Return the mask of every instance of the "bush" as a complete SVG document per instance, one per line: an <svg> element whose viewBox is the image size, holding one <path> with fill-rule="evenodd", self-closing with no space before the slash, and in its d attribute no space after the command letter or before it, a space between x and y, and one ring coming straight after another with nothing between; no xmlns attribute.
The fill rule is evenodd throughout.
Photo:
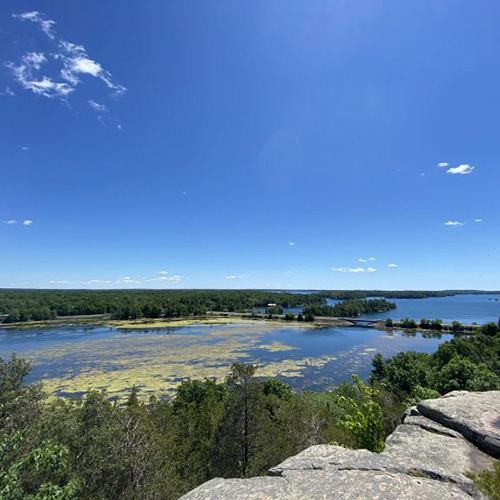
<svg viewBox="0 0 500 500"><path fill-rule="evenodd" d="M480 491L490 500L500 500L500 464L494 464L494 470L488 470L478 474L470 474L469 477L471 477Z"/></svg>

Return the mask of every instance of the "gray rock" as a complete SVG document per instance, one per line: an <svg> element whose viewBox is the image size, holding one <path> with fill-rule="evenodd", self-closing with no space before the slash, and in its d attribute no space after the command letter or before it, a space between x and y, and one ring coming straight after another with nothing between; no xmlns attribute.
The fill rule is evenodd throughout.
<svg viewBox="0 0 500 500"><path fill-rule="evenodd" d="M407 425L414 425L419 427L425 430L446 436L458 438L461 438L462 436L459 432L455 431L435 422L434 421L422 416L408 416L403 419L403 423Z"/></svg>
<svg viewBox="0 0 500 500"><path fill-rule="evenodd" d="M401 499L438 500L471 500L471 496L454 485L446 484L425 478L396 473L373 471L341 470L329 471L309 471L287 471L283 477L254 478L245 480L231 479L215 479L199 487L181 498L184 500L267 500L271 499L282 500L331 500L335 499L350 500L373 500L377 499L394 500Z"/></svg>
<svg viewBox="0 0 500 500"><path fill-rule="evenodd" d="M283 499L287 498L285 492L289 483L286 479L274 477L257 477L249 479L227 479L215 478L205 483L183 496L180 500L232 500L241 499L254 500Z"/></svg>
<svg viewBox="0 0 500 500"><path fill-rule="evenodd" d="M415 459L425 464L429 469L436 468L455 473L471 473L481 471L491 467L497 461L473 446L459 434L454 437L440 431L427 430L417 425L409 425L405 424L399 426L386 440L386 445L383 455L396 457L403 462L411 463Z"/></svg>
<svg viewBox="0 0 500 500"><path fill-rule="evenodd" d="M418 411L423 415L447 427L457 431L483 451L495 457L500 459L500 391L476 392L454 391L441 398L422 401L417 406Z"/></svg>
<svg viewBox="0 0 500 500"><path fill-rule="evenodd" d="M385 451L381 454L373 453L367 450L350 450L338 446L324 445L317 445L308 448L297 455L286 460L269 471L269 475L287 477L295 471L372 471L423 477L454 485L469 495L473 498L481 498L480 494L472 481L461 474L462 471L445 467L435 461L423 459L416 454L412 456L393 454ZM486 465L490 466L490 460Z"/></svg>

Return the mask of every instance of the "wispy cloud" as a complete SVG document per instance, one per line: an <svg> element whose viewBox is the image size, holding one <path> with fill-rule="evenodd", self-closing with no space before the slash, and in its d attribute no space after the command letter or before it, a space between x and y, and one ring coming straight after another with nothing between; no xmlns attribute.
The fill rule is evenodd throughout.
<svg viewBox="0 0 500 500"><path fill-rule="evenodd" d="M478 218L473 221L475 222L483 222L483 219L479 218Z"/></svg>
<svg viewBox="0 0 500 500"><path fill-rule="evenodd" d="M7 96L11 97L15 96L15 93L11 90L9 86L8 85L2 93L0 90L0 96Z"/></svg>
<svg viewBox="0 0 500 500"><path fill-rule="evenodd" d="M55 33L53 27L56 23L52 20L46 18L45 14L37 11L33 11L31 12L27 12L20 14L13 14L12 16L17 19L24 21L30 21L38 24L41 30L52 40L55 38Z"/></svg>
<svg viewBox="0 0 500 500"><path fill-rule="evenodd" d="M347 267L335 267L331 269L333 270L332 271L338 272L351 273L361 273L366 271L366 269L362 267L351 268Z"/></svg>
<svg viewBox="0 0 500 500"><path fill-rule="evenodd" d="M115 281L116 284L138 284L141 282L130 277L125 277Z"/></svg>
<svg viewBox="0 0 500 500"><path fill-rule="evenodd" d="M367 261L367 259L359 258L358 261L364 263L368 262Z"/></svg>
<svg viewBox="0 0 500 500"><path fill-rule="evenodd" d="M21 59L17 65L11 62L7 63L7 67L11 70L16 81L25 89L42 96L50 98L55 97L65 98L76 89L65 82L56 82L47 76L43 76L37 79L34 74L40 70L42 66L47 60L43 53L31 52L27 52Z"/></svg>
<svg viewBox="0 0 500 500"><path fill-rule="evenodd" d="M29 149L30 148L26 146L22 146L21 150L22 149L24 151L28 151Z"/></svg>
<svg viewBox="0 0 500 500"><path fill-rule="evenodd" d="M461 226L465 225L465 223L457 221L448 221L443 224L446 226L453 226L451 227Z"/></svg>
<svg viewBox="0 0 500 500"><path fill-rule="evenodd" d="M395 268L399 266L396 264L390 263L392 264L388 264L388 267L393 268Z"/></svg>
<svg viewBox="0 0 500 500"><path fill-rule="evenodd" d="M369 273L377 272L376 271L376 269L372 267L369 267L365 270Z"/></svg>
<svg viewBox="0 0 500 500"><path fill-rule="evenodd" d="M113 95L117 96L125 93L126 88L114 80L110 72L103 68L100 63L90 58L84 47L59 38L54 29L55 21L49 19L42 13L34 11L20 14L13 14L13 17L22 21L30 21L38 24L40 28L50 40L53 48L48 57L44 52L26 52L17 63L11 62L7 63L7 67L11 70L15 80L26 90L48 98L58 98L66 101L69 95L73 93L82 82L82 76L91 76L103 82ZM46 67L49 60L61 63L53 75L41 74L42 66ZM94 101L88 101L93 109L103 113L105 106Z"/></svg>
<svg viewBox="0 0 500 500"><path fill-rule="evenodd" d="M13 219L10 219L2 222L5 224L12 225L17 224L17 220Z"/></svg>
<svg viewBox="0 0 500 500"><path fill-rule="evenodd" d="M449 165L449 163L447 162L440 162L439 164L438 162L438 167L448 167Z"/></svg>
<svg viewBox="0 0 500 500"><path fill-rule="evenodd" d="M143 278L143 281L147 283L154 282L175 283L180 282L183 278L183 277L179 275L175 275L170 277L164 276L151 278L149 279Z"/></svg>
<svg viewBox="0 0 500 500"><path fill-rule="evenodd" d="M95 111L101 113L107 112L109 111L106 105L102 104L100 104L92 100L89 100L88 102L91 108Z"/></svg>
<svg viewBox="0 0 500 500"><path fill-rule="evenodd" d="M375 261L376 259L373 257L371 257L367 260L371 261Z"/></svg>
<svg viewBox="0 0 500 500"><path fill-rule="evenodd" d="M224 277L226 278L224 279L240 279L244 277L241 275L229 275Z"/></svg>
<svg viewBox="0 0 500 500"><path fill-rule="evenodd" d="M25 226L29 226L33 225L33 221L29 219L25 219L23 222L24 227Z"/></svg>
<svg viewBox="0 0 500 500"><path fill-rule="evenodd" d="M169 273L166 271L158 271L158 275L159 274L165 275Z"/></svg>
<svg viewBox="0 0 500 500"><path fill-rule="evenodd" d="M447 173L455 175L459 174L460 175L464 175L472 173L475 167L471 166L468 164L462 164L458 166L450 168L446 171Z"/></svg>
<svg viewBox="0 0 500 500"><path fill-rule="evenodd" d="M295 246L295 242L289 242L288 244L291 246Z"/></svg>

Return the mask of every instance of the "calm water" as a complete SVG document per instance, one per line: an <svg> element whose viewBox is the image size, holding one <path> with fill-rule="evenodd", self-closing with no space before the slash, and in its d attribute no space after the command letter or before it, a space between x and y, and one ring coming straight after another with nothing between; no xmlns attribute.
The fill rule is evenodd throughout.
<svg viewBox="0 0 500 500"><path fill-rule="evenodd" d="M168 383L168 391L183 378L223 377L231 363L237 361L257 363L267 375L281 377L297 389L323 389L348 379L353 372L366 379L371 369L370 362L376 352L389 357L401 351L433 352L441 342L451 339L451 334L435 337L418 333L411 335L359 327L312 329L274 325L260 322L219 325L200 325L143 331L122 331L107 327L66 327L48 330L0 330L0 356L7 359L12 351L34 361L30 380L44 379L52 382L51 391L61 394L83 393L90 387L112 387L119 398L122 390L136 384L145 388L153 383ZM442 318L445 322L456 320L464 323L496 321L500 313L499 295L464 295L441 298L395 300L399 309L378 315L382 317ZM143 381L142 374L148 372Z"/></svg>
<svg viewBox="0 0 500 500"><path fill-rule="evenodd" d="M126 369L137 361L151 357L156 363L156 352L182 348L193 355L180 355L181 362L199 367L199 378L205 378L204 369L221 363L227 366L239 360L243 350L246 357L242 361L259 364L264 367L269 364L288 362L302 366L300 375L280 377L279 368L276 375L296 388L305 389L324 389L349 378L352 373L356 373L364 378L368 377L371 369L370 361L377 351L388 357L401 351L412 350L424 352L433 352L441 341L451 339L450 335L436 337L419 334L406 335L398 331L392 333L361 327L310 329L291 327L268 326L266 330L255 334L256 324L235 323L226 325L197 326L126 332L107 327L82 328L78 327L20 331L0 331L0 357L7 358L12 351L33 361L33 369L28 380L51 379L84 373L96 368L112 371L117 369L117 363ZM206 357L198 355L200 346L222 354L214 361L206 362ZM265 347L276 345L283 350L272 350ZM241 342L234 347L230 344L236 339ZM80 391L84 391L89 387L82 387Z"/></svg>
<svg viewBox="0 0 500 500"><path fill-rule="evenodd" d="M368 316L375 317L399 319L406 317L412 318L418 320L422 318L433 319L442 319L445 324L455 320L465 324L477 323L480 324L493 321L497 322L500 316L500 295L459 295L449 297L418 299L395 299L389 301L397 303L397 309L386 313L374 314Z"/></svg>

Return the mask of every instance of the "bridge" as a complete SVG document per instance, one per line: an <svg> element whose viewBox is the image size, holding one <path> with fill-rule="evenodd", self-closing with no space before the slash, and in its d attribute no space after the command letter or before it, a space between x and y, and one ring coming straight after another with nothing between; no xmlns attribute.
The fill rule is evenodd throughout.
<svg viewBox="0 0 500 500"><path fill-rule="evenodd" d="M344 321L350 322L355 325L362 326L370 326L376 323L384 322L384 318L372 319L362 319L352 318L340 317L342 318L337 318Z"/></svg>

